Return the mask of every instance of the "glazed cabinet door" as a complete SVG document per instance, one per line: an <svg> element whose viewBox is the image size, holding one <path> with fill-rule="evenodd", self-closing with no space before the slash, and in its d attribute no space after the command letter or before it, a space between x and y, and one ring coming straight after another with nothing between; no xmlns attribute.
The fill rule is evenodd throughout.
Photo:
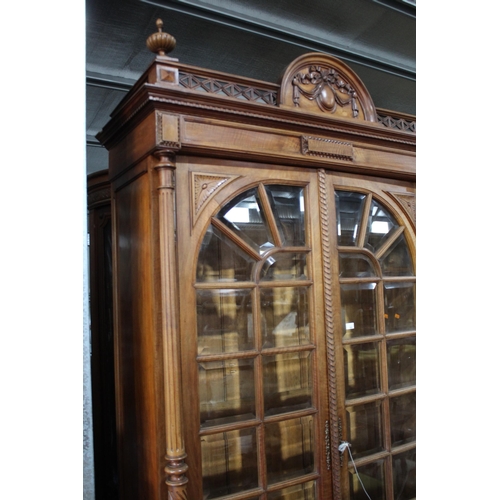
<svg viewBox="0 0 500 500"><path fill-rule="evenodd" d="M190 160L189 164L177 163L178 237L180 270L182 379L187 461L189 468L188 498L199 499L255 500L332 499L332 491L324 323L317 176L305 170L279 169L223 163L211 164Z"/></svg>
<svg viewBox="0 0 500 500"><path fill-rule="evenodd" d="M414 187L411 183L385 181L304 169L178 158L176 180L183 409L188 472L188 498L208 500L362 500L410 500L415 498L415 326L415 242Z"/></svg>
<svg viewBox="0 0 500 500"><path fill-rule="evenodd" d="M328 198L333 201L332 216L334 223L332 243L333 268L338 277L333 300L337 383L336 410L340 428L340 444L344 443L340 474L342 498L353 500L410 500L416 498L415 474L416 446L415 414L416 406L416 386L415 243L415 186L401 182L370 181L348 176L328 175Z"/></svg>

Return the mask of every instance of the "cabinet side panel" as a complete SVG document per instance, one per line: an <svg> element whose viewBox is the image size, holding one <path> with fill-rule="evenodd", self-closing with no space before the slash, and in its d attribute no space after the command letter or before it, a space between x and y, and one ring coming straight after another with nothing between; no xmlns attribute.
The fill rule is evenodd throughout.
<svg viewBox="0 0 500 500"><path fill-rule="evenodd" d="M119 448L120 499L159 499L162 480L161 473L161 458L159 450L158 420L159 410L157 402L158 379L156 363L158 345L154 319L153 264L151 242L150 193L148 175L143 175L116 192L114 200L115 234L115 325L117 396L117 428Z"/></svg>

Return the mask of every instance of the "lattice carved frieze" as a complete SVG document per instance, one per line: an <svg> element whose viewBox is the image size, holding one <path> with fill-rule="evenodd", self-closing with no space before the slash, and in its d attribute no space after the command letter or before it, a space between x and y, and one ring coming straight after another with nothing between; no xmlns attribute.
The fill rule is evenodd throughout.
<svg viewBox="0 0 500 500"><path fill-rule="evenodd" d="M196 221L200 212L205 204L225 185L239 176L233 175L221 175L201 173L194 173L193 171L191 179L192 205L193 221L193 226Z"/></svg>
<svg viewBox="0 0 500 500"><path fill-rule="evenodd" d="M277 105L277 91L248 86L232 82L228 82L220 80L187 73L181 72L179 76L179 84L187 89L200 91L212 94L217 94L262 104L273 105Z"/></svg>
<svg viewBox="0 0 500 500"><path fill-rule="evenodd" d="M379 123L389 128L396 129L413 133L416 133L416 120L406 120L402 118L398 118L392 117L388 115L383 115L379 113L377 116L378 123Z"/></svg>

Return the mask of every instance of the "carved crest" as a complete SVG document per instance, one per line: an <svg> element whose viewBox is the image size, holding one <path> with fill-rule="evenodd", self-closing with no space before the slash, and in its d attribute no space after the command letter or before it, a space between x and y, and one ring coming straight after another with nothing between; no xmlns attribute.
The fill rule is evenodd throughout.
<svg viewBox="0 0 500 500"><path fill-rule="evenodd" d="M332 56L319 53L310 53L299 57L287 68L283 77L280 90L280 105L310 113L325 113L338 117L370 121L377 123L377 116L374 104L364 84L354 72L343 62Z"/></svg>
<svg viewBox="0 0 500 500"><path fill-rule="evenodd" d="M292 81L293 89L293 101L296 106L300 106L300 99L301 95L310 101L315 100L321 110L331 113L335 112L338 105L343 107L350 106L352 111L352 117L357 118L359 114L359 110L356 103L357 99L357 95L355 89L341 77L339 73L333 68L325 68L317 65L310 67L308 72L304 73L297 73Z"/></svg>

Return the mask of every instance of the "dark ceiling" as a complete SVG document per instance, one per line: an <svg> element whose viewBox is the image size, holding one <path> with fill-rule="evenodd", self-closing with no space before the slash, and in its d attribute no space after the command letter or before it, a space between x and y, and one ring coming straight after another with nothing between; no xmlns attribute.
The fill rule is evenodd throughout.
<svg viewBox="0 0 500 500"><path fill-rule="evenodd" d="M108 120L111 112L155 57L146 47L146 38L156 30L156 19L163 18L164 30L176 38L177 44L171 55L184 63L275 83L279 83L282 72L297 57L308 52L324 52L340 58L356 72L370 92L376 107L415 115L416 66L415 57L416 23L414 6L407 4L413 0L108 0L86 0L86 33L87 173L107 168L107 153L94 138Z"/></svg>

